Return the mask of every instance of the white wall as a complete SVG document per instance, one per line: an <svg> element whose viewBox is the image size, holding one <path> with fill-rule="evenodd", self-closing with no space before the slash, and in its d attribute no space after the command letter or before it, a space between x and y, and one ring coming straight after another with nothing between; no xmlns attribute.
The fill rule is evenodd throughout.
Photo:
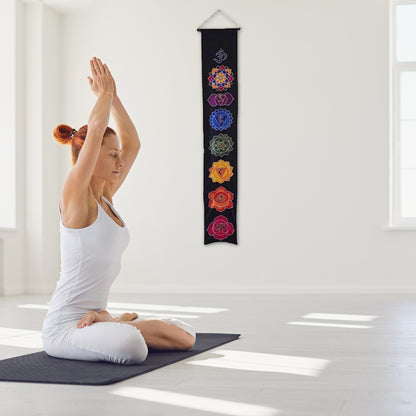
<svg viewBox="0 0 416 416"><path fill-rule="evenodd" d="M26 82L25 165L26 226L25 243L25 289L30 292L44 292L53 289L59 273L59 244L58 223L59 219L58 206L63 179L62 165L66 162L53 139L52 132L56 124L56 120L61 118L61 103L62 99L61 82L60 16L56 11L44 6L40 2L26 3L24 16L25 26L25 78Z"/></svg>
<svg viewBox="0 0 416 416"><path fill-rule="evenodd" d="M119 94L136 125L142 142L142 149L126 183L115 199L115 205L129 226L132 238L123 260L123 270L114 287L115 291L255 292L290 291L395 291L416 289L413 268L415 232L387 232L389 200L389 4L387 0L260 0L256 1L226 0L208 2L191 0L124 1L104 0L75 3L68 10L68 3L49 0L44 7L59 10L60 85L56 103L43 101L44 108L61 105L55 119L50 114L48 128L63 122L78 127L86 122L95 99L88 87L89 58L101 56L116 77ZM242 26L239 36L239 156L238 246L222 243L203 246L203 169L200 37L196 27L220 7ZM50 235L57 239L58 223L52 213L56 206L57 191L43 190L44 204L53 208L43 224L51 227ZM69 148L60 147L58 151L67 162L58 175L64 176L69 168ZM57 278L50 273L41 283L52 290ZM28 290L38 285L33 283L38 277L33 276L27 284ZM54 74L44 61L43 74ZM45 37L43 47L54 48Z"/></svg>
<svg viewBox="0 0 416 416"><path fill-rule="evenodd" d="M14 136L15 138L15 116L16 112L15 91L15 78L16 24L16 14L15 5L12 0L6 0L0 3L0 50L3 58L0 71L2 82L2 98L0 101L0 121L2 133L0 139L1 146L0 159L0 177L3 178L7 177L8 180L2 182L2 197L0 226L8 229L12 229L16 227L16 199L15 188L16 190L15 166L16 154Z"/></svg>
<svg viewBox="0 0 416 416"><path fill-rule="evenodd" d="M11 0L5 0L0 3L0 48L4 59L3 68L12 72L2 79L3 85L3 96L1 108L2 114L7 121L2 122L2 141L1 152L4 157L15 159L15 176L11 177L3 171L1 175L2 181L1 190L6 190L11 185L17 189L11 205L15 205L16 214L11 223L15 222L15 228L0 229L0 294L10 294L21 293L24 289L24 272L25 256L24 243L25 239L24 178L24 162L23 158L24 138L24 76L23 72L24 64L24 51L23 26L22 18L24 9L22 3ZM3 192L0 203L7 205L11 202L3 199L10 197L10 192ZM11 145L11 135L15 135L17 141Z"/></svg>

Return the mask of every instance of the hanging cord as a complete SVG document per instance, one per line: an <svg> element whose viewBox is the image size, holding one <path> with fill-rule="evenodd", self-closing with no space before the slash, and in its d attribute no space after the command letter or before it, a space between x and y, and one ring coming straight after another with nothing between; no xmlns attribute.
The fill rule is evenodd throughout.
<svg viewBox="0 0 416 416"><path fill-rule="evenodd" d="M209 21L215 17L218 13L221 13L224 17L230 21L236 26L237 26L236 29L240 29L240 25L237 23L230 17L221 10L219 8L218 10L214 12L211 16L200 25L197 29L198 30L202 29L202 25L203 26Z"/></svg>

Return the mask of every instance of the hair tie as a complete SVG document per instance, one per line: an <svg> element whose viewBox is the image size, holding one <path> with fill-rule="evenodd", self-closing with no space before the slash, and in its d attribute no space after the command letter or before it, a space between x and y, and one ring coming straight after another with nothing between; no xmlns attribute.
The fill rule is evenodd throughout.
<svg viewBox="0 0 416 416"><path fill-rule="evenodd" d="M77 132L77 130L73 129L72 130L70 134L70 137L72 140L74 136Z"/></svg>

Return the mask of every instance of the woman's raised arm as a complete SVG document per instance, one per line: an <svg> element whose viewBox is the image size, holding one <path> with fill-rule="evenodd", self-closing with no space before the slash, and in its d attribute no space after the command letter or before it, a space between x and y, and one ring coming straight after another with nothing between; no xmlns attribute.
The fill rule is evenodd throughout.
<svg viewBox="0 0 416 416"><path fill-rule="evenodd" d="M73 203L77 203L86 197L86 193L97 162L104 133L108 125L114 90L114 83L111 74L106 65L102 64L101 59L94 58L90 61L92 77L88 79L92 90L97 97L97 101L92 110L88 122L88 130L85 141L79 154L77 162L70 172L64 185L62 201L64 206Z"/></svg>
<svg viewBox="0 0 416 416"><path fill-rule="evenodd" d="M111 109L111 114L115 122L117 135L120 141L121 147L121 158L124 163L124 165L120 173L119 179L116 184L110 185L105 189L105 196L111 201L112 197L124 181L134 162L140 149L141 145L136 128L121 101L117 93L116 83L113 77L112 77L114 88L113 99Z"/></svg>
<svg viewBox="0 0 416 416"><path fill-rule="evenodd" d="M140 149L141 145L137 131L133 123L123 105L115 90L115 92L111 109L111 113L115 121L117 134L121 144L121 157L124 162L124 165L121 171L119 179L116 184L112 185L110 192L111 198L124 181L134 162Z"/></svg>

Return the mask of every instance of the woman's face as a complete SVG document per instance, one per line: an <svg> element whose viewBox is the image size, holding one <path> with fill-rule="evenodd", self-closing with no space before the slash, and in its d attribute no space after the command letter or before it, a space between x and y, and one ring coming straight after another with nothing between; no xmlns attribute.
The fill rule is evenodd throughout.
<svg viewBox="0 0 416 416"><path fill-rule="evenodd" d="M124 162L121 158L121 153L120 144L117 135L109 135L104 138L97 161L93 175L97 178L102 179L111 184L117 183L120 175L121 170L124 165Z"/></svg>

